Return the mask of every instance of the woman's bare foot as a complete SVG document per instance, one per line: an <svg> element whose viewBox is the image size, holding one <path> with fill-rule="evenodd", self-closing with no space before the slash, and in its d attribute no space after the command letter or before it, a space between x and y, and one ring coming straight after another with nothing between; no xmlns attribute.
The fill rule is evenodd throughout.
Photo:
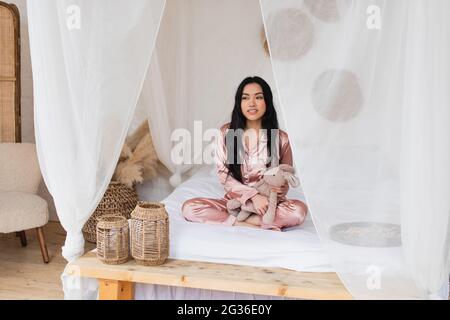
<svg viewBox="0 0 450 320"><path fill-rule="evenodd" d="M245 222L250 224L254 226L260 227L261 225L262 220L261 216L260 216L256 214L252 214L252 215L248 217L245 221Z"/></svg>
<svg viewBox="0 0 450 320"><path fill-rule="evenodd" d="M243 222L236 221L235 226L242 226L254 228L261 228L261 224L262 220L261 216L260 216L256 214L253 214L249 217ZM268 230L280 232L283 231L279 228L277 227L273 227L265 230Z"/></svg>
<svg viewBox="0 0 450 320"><path fill-rule="evenodd" d="M246 222L242 222L236 221L237 222L233 225L236 226L240 226L254 228L260 228L260 227Z"/></svg>

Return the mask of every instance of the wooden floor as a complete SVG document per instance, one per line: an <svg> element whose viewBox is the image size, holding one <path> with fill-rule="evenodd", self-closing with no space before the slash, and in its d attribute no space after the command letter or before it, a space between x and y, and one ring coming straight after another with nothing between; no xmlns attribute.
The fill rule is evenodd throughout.
<svg viewBox="0 0 450 320"><path fill-rule="evenodd" d="M44 264L42 258L35 230L26 231L28 244L25 248L21 247L20 240L14 234L0 235L0 300L11 299L18 299L22 300L29 299L48 300L63 299L62 286L60 276L67 263L61 254L61 248L65 239L65 232L59 223L51 222L44 227L45 236L50 258L50 264ZM94 244L86 243L86 250L92 250L95 246Z"/></svg>

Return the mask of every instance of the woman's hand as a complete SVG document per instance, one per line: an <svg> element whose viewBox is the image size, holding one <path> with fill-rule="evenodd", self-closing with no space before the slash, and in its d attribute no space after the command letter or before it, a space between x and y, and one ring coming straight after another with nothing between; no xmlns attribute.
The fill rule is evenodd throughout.
<svg viewBox="0 0 450 320"><path fill-rule="evenodd" d="M268 208L268 204L269 204L268 198L260 194L256 194L255 196L251 198L257 214L262 216L263 215L265 214Z"/></svg>
<svg viewBox="0 0 450 320"><path fill-rule="evenodd" d="M277 193L279 196L286 195L289 190L289 185L287 182L281 187L275 187L271 188L272 191L277 192Z"/></svg>

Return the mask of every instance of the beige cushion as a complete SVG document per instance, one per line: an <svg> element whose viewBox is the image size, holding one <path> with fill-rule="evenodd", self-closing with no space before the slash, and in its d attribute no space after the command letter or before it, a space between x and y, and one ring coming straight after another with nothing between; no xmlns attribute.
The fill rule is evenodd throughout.
<svg viewBox="0 0 450 320"><path fill-rule="evenodd" d="M37 158L37 154L35 145L25 143L21 144L5 143L0 143L0 191L12 191L21 192L36 193L42 178Z"/></svg>
<svg viewBox="0 0 450 320"><path fill-rule="evenodd" d="M47 202L40 197L30 193L14 192L0 192L0 233L8 233L26 230L44 226L48 221L48 209Z"/></svg>

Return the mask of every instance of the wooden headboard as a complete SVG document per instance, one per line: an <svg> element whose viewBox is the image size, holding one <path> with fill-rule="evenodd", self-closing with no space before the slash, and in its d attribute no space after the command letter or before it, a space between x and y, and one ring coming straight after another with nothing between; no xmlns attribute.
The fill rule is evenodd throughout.
<svg viewBox="0 0 450 320"><path fill-rule="evenodd" d="M16 6L12 4L8 4L0 1L0 142L21 142L21 128L20 101L21 97L20 78L20 19L19 12Z"/></svg>

